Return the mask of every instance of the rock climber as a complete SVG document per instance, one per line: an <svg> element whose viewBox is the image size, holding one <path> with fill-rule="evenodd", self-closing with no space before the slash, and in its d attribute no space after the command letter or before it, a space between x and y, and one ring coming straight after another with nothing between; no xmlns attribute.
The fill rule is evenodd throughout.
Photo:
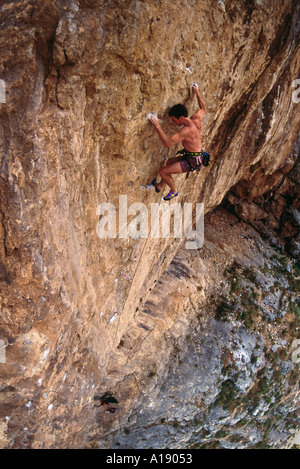
<svg viewBox="0 0 300 469"><path fill-rule="evenodd" d="M151 183L155 188L156 192L160 192L165 182L170 188L170 192L163 198L168 201L179 194L176 188L172 175L177 174L184 173L196 170L199 172L201 165L201 152L202 148L201 141L201 134L202 120L206 111L205 105L200 96L198 84L194 83L191 88L196 95L200 109L189 118L187 108L181 104L177 104L172 107L169 112L169 116L174 124L178 126L183 126L179 132L170 137L165 134L159 123L157 116L154 114L149 115L149 120L154 126L163 145L167 148L169 148L181 142L184 148L179 152L182 156L176 156L168 160L165 167L164 165L159 172L162 181L158 182L156 178Z"/></svg>
<svg viewBox="0 0 300 469"><path fill-rule="evenodd" d="M100 401L98 405L96 405L96 407L103 406L107 406L112 403L118 404L118 401L111 393L107 392L101 396L94 396L94 400L99 401Z"/></svg>

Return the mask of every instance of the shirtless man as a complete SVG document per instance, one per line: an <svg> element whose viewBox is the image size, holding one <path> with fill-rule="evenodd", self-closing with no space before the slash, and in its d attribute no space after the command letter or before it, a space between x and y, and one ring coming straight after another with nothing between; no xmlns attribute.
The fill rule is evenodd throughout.
<svg viewBox="0 0 300 469"><path fill-rule="evenodd" d="M157 116L153 115L148 119L154 126L163 145L167 148L169 148L181 142L184 148L181 156L177 156L169 159L166 165L160 169L159 173L162 181L158 183L156 179L152 180L152 185L154 185L156 192L160 192L165 183L170 187L170 191L164 200L168 200L179 195L171 174L178 174L200 169L199 157L201 156L202 145L201 147L201 134L202 120L206 110L205 106L200 96L197 84L193 84L192 89L196 95L200 109L193 115L189 119L187 110L184 105L178 104L172 107L169 112L169 116L174 124L178 126L183 126L179 132L170 137L165 134L160 125Z"/></svg>

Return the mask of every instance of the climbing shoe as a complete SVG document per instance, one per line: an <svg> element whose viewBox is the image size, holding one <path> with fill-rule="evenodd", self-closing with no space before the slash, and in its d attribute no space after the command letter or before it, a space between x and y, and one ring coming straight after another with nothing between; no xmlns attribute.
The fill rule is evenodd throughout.
<svg viewBox="0 0 300 469"><path fill-rule="evenodd" d="M160 188L159 190L156 185L157 185L157 181L155 177L151 183L151 186L152 184L155 188L156 193L159 193L160 192Z"/></svg>
<svg viewBox="0 0 300 469"><path fill-rule="evenodd" d="M164 198L164 200L168 200L166 201L173 199L171 198L177 197L179 193L178 191L174 193L171 190Z"/></svg>

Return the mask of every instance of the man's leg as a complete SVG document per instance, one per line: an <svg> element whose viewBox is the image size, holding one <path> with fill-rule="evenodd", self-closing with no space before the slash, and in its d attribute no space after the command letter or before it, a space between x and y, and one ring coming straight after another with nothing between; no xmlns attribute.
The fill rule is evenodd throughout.
<svg viewBox="0 0 300 469"><path fill-rule="evenodd" d="M165 182L170 188L173 193L177 192L177 190L173 179L171 175L174 174L179 174L183 173L183 170L179 161L176 162L172 163L162 168L161 167L160 173L159 173L162 179L161 183L157 185L159 189L163 186Z"/></svg>
<svg viewBox="0 0 300 469"><path fill-rule="evenodd" d="M174 165L175 164L179 162L182 158L181 156L177 157L174 157L167 160L166 166L162 167L159 172L160 175L162 179L161 182L156 184L157 189L161 190L164 184L167 183L173 192L174 192L170 185L168 181L174 186L175 188L173 178L169 175L172 174L178 174L183 172L180 163L175 168L175 173L173 169L172 169ZM167 182L166 178L166 176L168 180ZM165 175L163 178L163 174Z"/></svg>

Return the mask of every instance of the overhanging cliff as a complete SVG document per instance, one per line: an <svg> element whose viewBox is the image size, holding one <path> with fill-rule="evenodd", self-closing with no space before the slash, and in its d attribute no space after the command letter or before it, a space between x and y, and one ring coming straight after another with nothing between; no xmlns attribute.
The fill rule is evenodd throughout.
<svg viewBox="0 0 300 469"><path fill-rule="evenodd" d="M174 154L176 150L163 148L146 116L156 110L166 132L174 132L167 119L168 108L179 101L186 104L191 114L198 106L190 91L192 82L197 82L207 110L203 128L203 147L212 154L212 164L198 176L178 176L181 202L204 202L206 214L220 204L225 197L241 216L246 206L247 221L268 220L262 197L281 187L298 179L291 175L298 155L297 140L300 128L293 85L299 74L299 6L297 1L158 1L46 0L39 4L31 0L1 2L0 78L5 82L5 101L0 106L0 186L1 190L0 225L1 338L6 346L6 363L0 364L2 404L1 446L16 447L83 447L89 439L82 429L94 424L94 396L127 381L128 396L122 394L124 404L117 417L122 421L141 392L151 393L151 383L144 387L136 378L136 363L128 345L132 340L135 346L146 337L137 334L135 342L131 328L139 312L146 308L151 292L182 245L182 239L120 238L101 240L97 235L97 207L104 202L119 207L119 195L126 195L128 205L139 201L148 207L161 199L144 187L154 177L163 161ZM156 331L156 348L164 338L172 320L166 316ZM182 299L179 293L166 300L177 315ZM92 431L101 438L112 423L100 422L101 431ZM143 357L146 376L151 372L152 362ZM141 328L147 334L152 327L146 321Z"/></svg>

